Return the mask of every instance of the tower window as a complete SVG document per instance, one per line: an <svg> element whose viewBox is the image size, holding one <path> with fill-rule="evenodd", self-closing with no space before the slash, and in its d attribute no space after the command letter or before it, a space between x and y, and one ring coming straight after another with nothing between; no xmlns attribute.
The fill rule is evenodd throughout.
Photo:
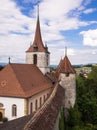
<svg viewBox="0 0 97 130"><path fill-rule="evenodd" d="M69 77L69 72L67 72L66 75L66 77Z"/></svg>
<svg viewBox="0 0 97 130"><path fill-rule="evenodd" d="M33 62L36 66L37 64L37 56L38 55L34 54L33 58Z"/></svg>
<svg viewBox="0 0 97 130"><path fill-rule="evenodd" d="M14 103L12 106L12 116L17 116L17 107Z"/></svg>
<svg viewBox="0 0 97 130"><path fill-rule="evenodd" d="M38 51L38 47L35 43L34 48L34 52Z"/></svg>

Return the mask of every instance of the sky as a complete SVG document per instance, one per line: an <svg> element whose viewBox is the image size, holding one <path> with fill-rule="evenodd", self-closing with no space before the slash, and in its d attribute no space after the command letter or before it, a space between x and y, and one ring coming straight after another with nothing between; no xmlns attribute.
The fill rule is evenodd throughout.
<svg viewBox="0 0 97 130"><path fill-rule="evenodd" d="M60 58L64 58L65 52L65 47L67 47L67 54L69 59L73 65L76 64L82 64L97 63L97 0L0 0L0 62L8 63L8 58L10 57L11 59L11 63L25 63L25 57L26 57L25 53L26 51L33 42L35 32L37 17L37 7L39 4L39 10L40 22L42 38L44 45L47 44L50 54L50 64L55 64L55 65L59 64Z"/></svg>

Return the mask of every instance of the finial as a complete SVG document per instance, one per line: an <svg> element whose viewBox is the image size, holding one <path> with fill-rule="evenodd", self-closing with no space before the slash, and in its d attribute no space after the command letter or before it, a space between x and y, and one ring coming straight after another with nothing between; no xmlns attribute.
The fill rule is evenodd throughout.
<svg viewBox="0 0 97 130"><path fill-rule="evenodd" d="M37 6L37 15L39 18L39 3Z"/></svg>
<svg viewBox="0 0 97 130"><path fill-rule="evenodd" d="M67 56L67 47L65 47L65 56Z"/></svg>
<svg viewBox="0 0 97 130"><path fill-rule="evenodd" d="M9 61L9 65L10 63L10 58L11 60L10 56L8 59Z"/></svg>

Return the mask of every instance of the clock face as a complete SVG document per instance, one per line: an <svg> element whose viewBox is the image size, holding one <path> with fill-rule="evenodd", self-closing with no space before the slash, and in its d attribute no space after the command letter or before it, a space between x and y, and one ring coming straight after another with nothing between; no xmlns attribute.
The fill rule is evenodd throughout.
<svg viewBox="0 0 97 130"><path fill-rule="evenodd" d="M8 81L4 80L2 82L1 80L1 85L2 87L6 86L7 82Z"/></svg>

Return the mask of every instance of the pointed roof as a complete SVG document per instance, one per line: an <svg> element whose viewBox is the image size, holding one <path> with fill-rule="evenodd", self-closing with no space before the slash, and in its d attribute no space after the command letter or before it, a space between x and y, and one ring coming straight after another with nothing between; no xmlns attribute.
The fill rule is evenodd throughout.
<svg viewBox="0 0 97 130"><path fill-rule="evenodd" d="M52 87L52 85L36 66L31 64L9 64L1 71L0 72L0 96L4 96L17 97L25 97L25 98L33 95L50 88ZM37 75L38 77L38 82L37 79Z"/></svg>
<svg viewBox="0 0 97 130"><path fill-rule="evenodd" d="M58 67L57 71L56 72L58 76L60 73L74 73L72 74L76 73L75 69L74 69L69 60L67 56L67 46L65 49L65 55L64 59L61 59L59 64Z"/></svg>
<svg viewBox="0 0 97 130"><path fill-rule="evenodd" d="M34 51L34 47L37 47L39 49L36 51L41 52L45 52L45 48L43 44L41 33L40 25L39 16L39 8L38 6L38 10L37 21L36 28L35 35L33 43L26 52L33 52Z"/></svg>
<svg viewBox="0 0 97 130"><path fill-rule="evenodd" d="M62 73L76 73L68 58L66 55L63 60L62 60L58 69L59 72Z"/></svg>

